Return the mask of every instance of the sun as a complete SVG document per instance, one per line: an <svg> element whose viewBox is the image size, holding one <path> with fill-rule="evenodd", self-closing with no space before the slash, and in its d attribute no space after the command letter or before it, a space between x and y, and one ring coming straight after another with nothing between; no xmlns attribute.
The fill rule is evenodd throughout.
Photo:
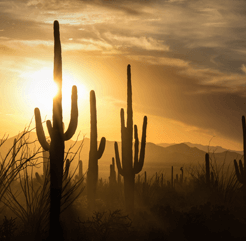
<svg viewBox="0 0 246 241"><path fill-rule="evenodd" d="M53 98L57 93L58 89L53 79L53 70L50 68L43 68L33 72L25 73L25 77L27 81L27 86L25 89L25 94L28 98L27 99L28 104L35 108L38 107L43 115L47 115L50 119L52 113L53 103ZM89 99L89 93L85 85L80 82L75 78L73 74L66 70L63 72L62 91L62 100L63 112L70 112L71 106L71 98L72 86L75 85L77 86L78 94L78 99L82 100Z"/></svg>

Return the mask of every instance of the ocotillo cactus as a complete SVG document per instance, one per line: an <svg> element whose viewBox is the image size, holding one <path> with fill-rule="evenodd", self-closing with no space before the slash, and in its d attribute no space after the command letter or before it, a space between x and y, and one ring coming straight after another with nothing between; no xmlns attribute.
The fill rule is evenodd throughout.
<svg viewBox="0 0 246 241"><path fill-rule="evenodd" d="M12 156L11 165L11 174L14 175L14 170L16 166L16 160L15 162L16 154L16 138L14 139L13 148ZM12 180L14 181L17 179L15 178Z"/></svg>
<svg viewBox="0 0 246 241"><path fill-rule="evenodd" d="M76 130L77 126L78 118L77 95L77 87L75 86L72 87L71 109L71 117L69 125L67 130L64 134L62 111L62 70L61 47L60 40L59 25L58 21L54 21L54 80L58 87L58 91L57 95L53 99L53 127L50 119L46 122L51 141L50 144L46 141L46 139L43 128L39 109L35 107L35 113L36 131L38 139L40 143L44 150L49 151L50 157L50 226L50 239L53 240L58 239L62 239L62 234L61 237L56 236L61 233L59 220L60 214L60 210L62 187L63 168L64 158L64 150L65 146L64 142L70 139L74 134Z"/></svg>
<svg viewBox="0 0 246 241"><path fill-rule="evenodd" d="M124 191L126 207L127 210L132 213L134 210L134 194L135 174L137 174L142 170L144 162L145 151L146 139L147 116L144 117L141 146L140 155L138 159L139 151L139 143L137 126L134 124L134 133L135 143L134 150L135 148L134 160L133 164L133 153L132 149L133 141L133 121L132 98L131 75L130 65L128 65L127 70L127 123L125 127L124 110L122 107L121 111L121 129L122 151L122 164L121 166L117 142L115 142L115 154L117 166L119 172L124 178Z"/></svg>
<svg viewBox="0 0 246 241"><path fill-rule="evenodd" d="M246 201L246 133L245 122L245 118L246 117L242 116L242 120L243 138L243 142L244 160L244 165L243 165L241 160L239 160L239 168L235 159L234 162L235 170L238 181L242 184L243 184L244 195L245 203Z"/></svg>
<svg viewBox="0 0 246 241"><path fill-rule="evenodd" d="M90 108L91 122L90 141L90 145L89 160L87 176L87 196L88 206L91 211L94 207L95 201L96 190L98 179L98 161L101 157L104 151L106 143L106 138L102 136L100 144L98 149L97 144L97 126L96 105L96 99L95 92L92 90L90 93Z"/></svg>
<svg viewBox="0 0 246 241"><path fill-rule="evenodd" d="M206 183L209 187L210 183L210 171L209 158L209 154L207 153L205 154L205 158L206 172Z"/></svg>
<svg viewBox="0 0 246 241"><path fill-rule="evenodd" d="M69 159L67 159L65 165L65 171L63 177L65 179L67 179L69 171L70 166L70 162Z"/></svg>

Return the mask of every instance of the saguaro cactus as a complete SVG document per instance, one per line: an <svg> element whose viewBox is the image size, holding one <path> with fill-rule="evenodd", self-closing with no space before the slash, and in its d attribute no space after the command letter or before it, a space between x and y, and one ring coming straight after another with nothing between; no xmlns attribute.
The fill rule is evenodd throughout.
<svg viewBox="0 0 246 241"><path fill-rule="evenodd" d="M147 116L144 117L142 135L141 148L140 153L140 157L138 157L139 153L139 143L137 126L134 124L134 133L135 143L134 150L135 148L134 160L133 164L133 153L132 149L133 141L133 121L132 98L131 75L130 65L128 65L127 70L127 122L125 127L124 110L122 107L121 111L121 129L122 151L122 164L121 166L117 142L115 142L115 154L117 166L119 172L124 178L124 193L125 197L126 209L130 212L134 212L134 192L135 174L137 174L141 171L143 167L145 154L146 136L147 120Z"/></svg>
<svg viewBox="0 0 246 241"><path fill-rule="evenodd" d="M181 171L180 178L180 182L183 183L183 167L181 167L180 170Z"/></svg>
<svg viewBox="0 0 246 241"><path fill-rule="evenodd" d="M116 176L115 165L114 158L112 158L112 164L110 164L110 175L109 180L110 184L116 183Z"/></svg>
<svg viewBox="0 0 246 241"><path fill-rule="evenodd" d="M77 93L77 87L75 86L72 87L71 109L71 117L69 125L67 130L64 134L62 111L62 69L61 46L60 40L59 25L58 21L54 21L54 80L58 87L58 91L57 95L53 99L53 127L50 119L46 122L51 141L50 140L50 145L46 140L46 139L42 125L41 117L39 109L35 107L35 113L36 131L38 139L40 143L44 150L49 151L50 157L50 226L50 239L54 240L58 238L62 239L62 234L59 238L57 235L61 234L60 225L59 219L60 215L60 210L62 187L63 170L64 158L64 150L65 146L64 142L70 139L74 134L76 130L78 121Z"/></svg>
<svg viewBox="0 0 246 241"><path fill-rule="evenodd" d="M243 135L243 139L244 163L244 167L241 160L239 160L239 168L237 162L235 159L234 162L235 170L238 181L242 184L243 184L244 197L245 203L246 201L246 133L245 122L245 118L246 117L242 116L242 121Z"/></svg>
<svg viewBox="0 0 246 241"><path fill-rule="evenodd" d="M87 179L87 194L88 206L91 211L94 207L95 201L96 190L98 179L98 161L101 157L104 151L106 143L106 141L105 137L102 137L100 142L99 149L97 146L97 126L96 105L96 99L95 92L92 90L90 93L90 105L91 121L90 142L89 162L88 166Z"/></svg>

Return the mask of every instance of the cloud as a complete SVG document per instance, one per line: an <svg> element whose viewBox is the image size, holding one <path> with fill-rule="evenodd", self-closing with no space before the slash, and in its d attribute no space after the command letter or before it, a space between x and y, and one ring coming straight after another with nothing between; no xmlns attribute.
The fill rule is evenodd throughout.
<svg viewBox="0 0 246 241"><path fill-rule="evenodd" d="M243 64L242 63L241 69L245 74L246 72L246 66Z"/></svg>
<svg viewBox="0 0 246 241"><path fill-rule="evenodd" d="M147 50L167 51L169 51L169 46L163 44L164 41L153 39L155 38L150 37L148 38L143 36L139 37L129 36L122 36L110 33L111 32L108 32L103 35L110 40L115 46L120 47L125 47L123 48L132 47L136 47Z"/></svg>

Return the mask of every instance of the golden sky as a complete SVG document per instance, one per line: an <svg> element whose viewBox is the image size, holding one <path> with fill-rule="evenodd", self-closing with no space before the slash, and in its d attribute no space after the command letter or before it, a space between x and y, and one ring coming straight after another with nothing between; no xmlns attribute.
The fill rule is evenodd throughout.
<svg viewBox="0 0 246 241"><path fill-rule="evenodd" d="M53 21L58 20L60 24L63 64L63 116L66 127L69 121L71 88L75 83L78 87L79 124L74 139L81 130L81 135L90 136L89 90L96 91L97 107L98 138L105 136L107 140L120 141L120 108L126 108L126 75L127 65L131 63L133 96L133 120L138 126L140 139L144 115L148 116L147 135L147 142L160 143L172 143L189 142L207 145L216 145L235 150L242 150L242 130L241 117L246 114L245 95L246 77L246 2L237 0L233 1L221 0L216 1L156 0L110 0L0 0L0 70L1 74L0 103L0 136L6 133L12 136L17 134L27 126L34 114L34 108L39 106L43 120L52 118L53 37Z"/></svg>

